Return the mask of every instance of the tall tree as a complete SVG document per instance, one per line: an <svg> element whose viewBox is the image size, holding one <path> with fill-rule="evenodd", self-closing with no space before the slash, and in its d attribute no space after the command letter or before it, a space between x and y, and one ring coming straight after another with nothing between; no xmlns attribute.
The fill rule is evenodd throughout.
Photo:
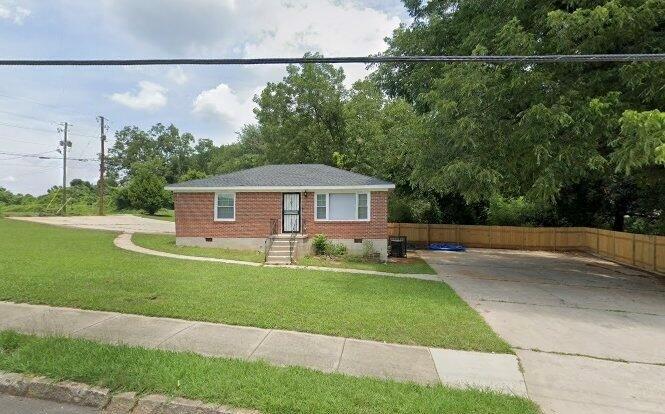
<svg viewBox="0 0 665 414"><path fill-rule="evenodd" d="M255 111L260 135L265 146L266 161L270 163L282 163L303 162L332 164L333 154L343 148L346 141L343 112L343 101L345 97L344 78L343 70L328 64L306 64L301 66L291 65L287 66L287 75L281 82L269 83L255 100L259 106ZM250 130L245 133L255 132Z"/></svg>
<svg viewBox="0 0 665 414"><path fill-rule="evenodd" d="M127 126L116 133L114 145L109 149L108 164L108 170L111 177L123 181L132 176L134 172L133 168L136 163L145 162L149 160L159 160L164 166L163 173L167 183L173 183L189 169L192 161L194 137L189 133L182 133L172 124L167 127L159 123L145 131L135 126Z"/></svg>
<svg viewBox="0 0 665 414"><path fill-rule="evenodd" d="M423 116L428 129L421 144L413 148L414 166L411 181L419 189L446 194L461 194L469 202L487 200L497 192L509 196L525 195L534 200L557 201L565 188L598 176L615 176L618 184L625 179L613 171L628 172L637 168L651 168L661 174L664 123L660 109L665 108L665 65L637 63L596 63L592 64L520 64L502 65L482 64L382 65L375 77L389 95L402 97L412 103ZM656 53L665 51L665 0L627 1L572 1L547 2L531 0L486 2L479 0L445 1L406 0L405 4L414 18L413 25L397 29L389 42L388 54L502 54ZM623 217L626 203L617 203L615 215Z"/></svg>

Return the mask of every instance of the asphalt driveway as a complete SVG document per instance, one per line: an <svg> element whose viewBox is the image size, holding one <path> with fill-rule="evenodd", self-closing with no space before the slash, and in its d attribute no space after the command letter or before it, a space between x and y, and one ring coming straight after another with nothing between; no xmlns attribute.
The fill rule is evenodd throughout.
<svg viewBox="0 0 665 414"><path fill-rule="evenodd" d="M471 249L465 253L419 252L447 283L484 317L494 330L514 347L522 365L529 395L547 413L663 413L665 405L665 279L589 256L553 253L479 249Z"/></svg>

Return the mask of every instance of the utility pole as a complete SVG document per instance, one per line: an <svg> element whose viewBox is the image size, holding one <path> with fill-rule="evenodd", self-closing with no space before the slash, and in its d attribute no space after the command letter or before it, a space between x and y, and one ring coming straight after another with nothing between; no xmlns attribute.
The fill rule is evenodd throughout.
<svg viewBox="0 0 665 414"><path fill-rule="evenodd" d="M72 146L71 141L68 141L68 130L69 124L65 121L63 130L64 132L64 140L60 141L60 146L62 146L63 162L63 205L62 209L63 215L66 215L67 193L67 148Z"/></svg>
<svg viewBox="0 0 665 414"><path fill-rule="evenodd" d="M100 176L98 186L99 195L99 199L98 214L103 217L104 213L104 204L105 182L105 142L106 138L105 131L105 119L103 116L99 116L100 124L100 139L101 143L100 164Z"/></svg>

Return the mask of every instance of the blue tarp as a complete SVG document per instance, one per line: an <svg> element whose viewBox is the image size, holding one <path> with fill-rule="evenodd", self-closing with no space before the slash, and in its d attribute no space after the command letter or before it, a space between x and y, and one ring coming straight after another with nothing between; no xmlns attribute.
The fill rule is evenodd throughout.
<svg viewBox="0 0 665 414"><path fill-rule="evenodd" d="M467 249L462 245L458 244L444 243L433 243L429 245L429 250L447 251L456 252L463 252Z"/></svg>

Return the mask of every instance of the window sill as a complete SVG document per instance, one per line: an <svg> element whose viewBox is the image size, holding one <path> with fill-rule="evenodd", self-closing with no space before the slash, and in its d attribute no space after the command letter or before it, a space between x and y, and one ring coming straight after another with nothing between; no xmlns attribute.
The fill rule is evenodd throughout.
<svg viewBox="0 0 665 414"><path fill-rule="evenodd" d="M326 223L366 223L372 221L369 219L356 219L340 220L320 219L316 219L313 221L317 222Z"/></svg>
<svg viewBox="0 0 665 414"><path fill-rule="evenodd" d="M225 222L227 223L234 222L237 220L233 219L219 219L215 218L214 221L217 222Z"/></svg>

